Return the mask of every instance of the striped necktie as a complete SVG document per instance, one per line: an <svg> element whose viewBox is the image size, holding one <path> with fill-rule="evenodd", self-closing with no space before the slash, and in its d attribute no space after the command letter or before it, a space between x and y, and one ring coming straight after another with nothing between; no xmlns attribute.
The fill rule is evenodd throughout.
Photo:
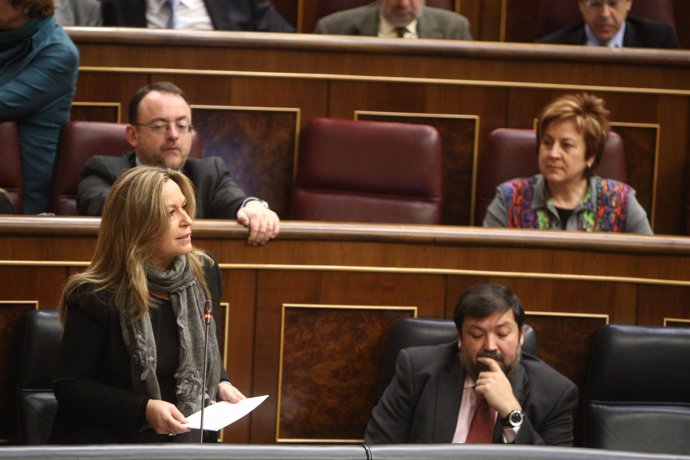
<svg viewBox="0 0 690 460"><path fill-rule="evenodd" d="M400 38L404 38L404 37L407 32L407 28L405 27L396 27L396 32L398 37Z"/></svg>

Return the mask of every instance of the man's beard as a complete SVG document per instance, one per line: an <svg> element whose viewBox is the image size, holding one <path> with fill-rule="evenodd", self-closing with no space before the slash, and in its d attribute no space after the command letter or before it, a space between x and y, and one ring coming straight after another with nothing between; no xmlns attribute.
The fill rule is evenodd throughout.
<svg viewBox="0 0 690 460"><path fill-rule="evenodd" d="M477 354L477 358L486 357L496 361L506 376L510 376L520 363L520 350L517 351L514 361L510 362L506 362L506 358L500 351L496 350L494 351L482 350ZM472 363L466 361L465 356L464 349L461 344L459 351L461 362L464 367L472 379L476 381L480 373L489 370L489 368L486 364L479 362Z"/></svg>

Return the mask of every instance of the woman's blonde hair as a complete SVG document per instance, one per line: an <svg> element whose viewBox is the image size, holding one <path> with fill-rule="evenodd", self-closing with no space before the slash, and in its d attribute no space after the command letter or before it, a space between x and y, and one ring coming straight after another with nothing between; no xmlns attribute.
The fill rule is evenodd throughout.
<svg viewBox="0 0 690 460"><path fill-rule="evenodd" d="M64 323L67 312L67 299L73 294L87 294L105 290L110 295L115 308L131 321L141 318L155 303L149 294L145 266L159 245L169 226L169 216L162 198L162 190L168 180L174 181L180 188L187 202L187 212L192 219L195 215L196 204L193 184L183 173L154 166L138 166L127 171L113 184L104 207L94 256L86 271L72 276L68 280L58 307ZM194 248L186 257L194 274L209 299L210 295L203 274L203 263L211 260L209 256Z"/></svg>
<svg viewBox="0 0 690 460"><path fill-rule="evenodd" d="M605 107L604 100L591 94L581 93L562 96L555 100L542 109L539 117L537 133L537 141L540 146L544 134L549 125L555 121L572 120L575 124L577 131L583 135L586 147L585 159L593 159L592 166L584 172L590 176L600 161L609 132L608 116L609 112Z"/></svg>

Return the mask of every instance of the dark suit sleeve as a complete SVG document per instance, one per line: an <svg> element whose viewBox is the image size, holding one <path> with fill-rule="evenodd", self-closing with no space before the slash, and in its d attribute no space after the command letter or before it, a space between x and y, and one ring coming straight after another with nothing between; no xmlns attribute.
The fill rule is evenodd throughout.
<svg viewBox="0 0 690 460"><path fill-rule="evenodd" d="M572 446L574 441L573 428L574 424L573 417L573 413L578 400L578 393L577 388L573 385L564 392L553 407L553 412L546 414L546 418L541 424L539 431L533 426L528 415L515 440L514 444L535 445Z"/></svg>
<svg viewBox="0 0 690 460"><path fill-rule="evenodd" d="M526 413L526 418L515 439L514 444L537 445L572 446L574 441L573 429L574 425L574 411L578 403L578 390L574 383L542 363L537 367L530 365L525 357L525 365L530 368L530 388L527 398L523 403L523 409Z"/></svg>
<svg viewBox="0 0 690 460"><path fill-rule="evenodd" d="M112 185L119 176L129 167L128 160L123 157L93 156L86 163L82 172L77 188L77 207L79 214L91 216L100 216Z"/></svg>
<svg viewBox="0 0 690 460"><path fill-rule="evenodd" d="M145 8L145 0L101 0L101 7L104 26L131 27L147 27L146 13Z"/></svg>
<svg viewBox="0 0 690 460"><path fill-rule="evenodd" d="M413 372L410 357L405 349L399 352L396 362L396 373L380 400L374 409L366 430L364 438L366 443L375 444L402 444L408 442L414 408L414 396Z"/></svg>
<svg viewBox="0 0 690 460"><path fill-rule="evenodd" d="M624 47L631 47L653 48L668 49L675 49L679 48L679 44L675 30L672 26L664 22L633 16L628 16L624 41Z"/></svg>
<svg viewBox="0 0 690 460"><path fill-rule="evenodd" d="M295 30L275 9L267 0L256 0L254 8L255 16L255 29L258 31L281 32L294 32Z"/></svg>
<svg viewBox="0 0 690 460"><path fill-rule="evenodd" d="M295 32L294 28L279 14L268 0L203 0L210 18L213 24L214 29L219 30L250 31L279 32Z"/></svg>
<svg viewBox="0 0 690 460"><path fill-rule="evenodd" d="M14 214L17 213L5 192L0 192L0 214Z"/></svg>
<svg viewBox="0 0 690 460"><path fill-rule="evenodd" d="M550 44L577 45L584 45L586 41L584 22L579 22L575 24L568 25L549 34L538 39L537 43Z"/></svg>
<svg viewBox="0 0 690 460"><path fill-rule="evenodd" d="M194 184L197 190L197 218L236 219L237 212L246 196L242 190L231 178L228 170L223 160L219 157L207 157L201 160L189 158L185 167L185 172Z"/></svg>

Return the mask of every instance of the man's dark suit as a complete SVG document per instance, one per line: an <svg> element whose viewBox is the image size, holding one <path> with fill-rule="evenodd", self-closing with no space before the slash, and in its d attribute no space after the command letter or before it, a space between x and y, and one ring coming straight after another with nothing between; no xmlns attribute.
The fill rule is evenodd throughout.
<svg viewBox="0 0 690 460"><path fill-rule="evenodd" d="M182 171L190 178L196 188L197 218L234 219L246 195L230 177L227 169L222 159L218 157L209 157L201 159L188 158ZM78 185L77 198L77 207L81 215L100 216L106 199L114 181L127 170L136 166L136 152L129 152L119 157L97 155L90 158L85 165Z"/></svg>
<svg viewBox="0 0 690 460"><path fill-rule="evenodd" d="M208 14L215 30L244 31L286 32L294 32L294 28L286 22L267 0L204 0ZM107 26L132 27L147 27L146 12L146 0L102 0L103 24Z"/></svg>
<svg viewBox="0 0 690 460"><path fill-rule="evenodd" d="M628 16L626 23L626 27L623 42L623 47L652 48L661 48L674 49L679 48L679 43L675 31L669 24L662 22L640 17ZM585 22L580 22L560 29L538 40L538 43L576 45L586 45Z"/></svg>
<svg viewBox="0 0 690 460"><path fill-rule="evenodd" d="M11 202L5 192L0 191L0 214L14 214L17 212Z"/></svg>
<svg viewBox="0 0 690 460"><path fill-rule="evenodd" d="M320 19L317 23L314 32L322 34L377 36L379 24L379 11L376 3L333 13ZM469 21L465 17L450 11L426 6L418 19L417 32L418 38L437 39L471 40Z"/></svg>
<svg viewBox="0 0 690 460"><path fill-rule="evenodd" d="M372 444L439 443L452 443L461 404L465 371L459 359L457 341L449 344L404 349L399 353L396 365L396 374L372 413L365 435L365 441ZM573 413L578 401L578 389L572 382L544 363L531 355L523 354L521 364L509 378L514 392L526 416L515 440L515 444L569 446L573 444ZM493 443L502 443L502 429L498 420L494 430Z"/></svg>

